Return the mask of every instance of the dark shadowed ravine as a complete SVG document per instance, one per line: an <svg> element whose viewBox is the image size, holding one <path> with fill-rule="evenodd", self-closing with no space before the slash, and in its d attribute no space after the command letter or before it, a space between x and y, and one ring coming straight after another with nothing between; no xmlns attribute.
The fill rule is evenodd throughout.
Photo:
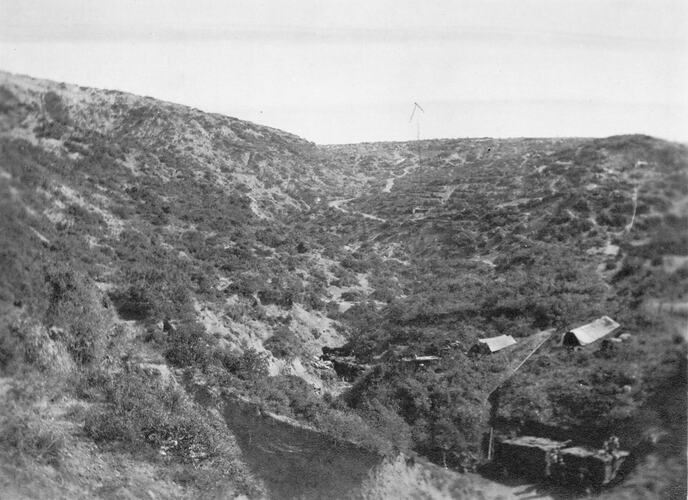
<svg viewBox="0 0 688 500"><path fill-rule="evenodd" d="M298 426L263 413L254 405L229 399L224 406L223 413L228 426L234 434L241 449L245 461L249 467L265 484L271 498L298 498L310 499L333 498L355 498L359 496L361 485L374 467L382 462L384 457L349 443L339 442L312 429Z"/></svg>
<svg viewBox="0 0 688 500"><path fill-rule="evenodd" d="M275 414L261 411L257 404L228 397L222 409L226 423L233 433L242 451L243 458L250 469L264 484L271 499L360 499L405 498L461 499L466 498L483 500L500 499L552 500L578 497L565 489L534 485L527 481L514 479L504 482L496 482L474 473L462 474L436 466L419 457L411 460L412 466L395 469L383 456L350 443L336 440L316 430ZM377 477L386 465L388 476L382 481L383 487L371 487L372 478Z"/></svg>

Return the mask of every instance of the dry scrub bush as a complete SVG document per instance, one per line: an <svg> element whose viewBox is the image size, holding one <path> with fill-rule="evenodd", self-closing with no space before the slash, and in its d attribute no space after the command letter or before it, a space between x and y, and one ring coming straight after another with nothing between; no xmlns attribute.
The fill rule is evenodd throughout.
<svg viewBox="0 0 688 500"><path fill-rule="evenodd" d="M369 477L363 484L360 497L366 500L399 499L431 499L443 500L453 498L482 498L481 494L470 485L467 480L455 475L432 469L424 464L409 460L401 454L392 459L387 459L372 471Z"/></svg>
<svg viewBox="0 0 688 500"><path fill-rule="evenodd" d="M394 452L394 444L389 441L378 432L371 427L365 420L358 415L350 411L328 410L317 416L316 421L318 428L325 433L335 439L345 442L350 442L369 450L383 454L389 454Z"/></svg>
<svg viewBox="0 0 688 500"><path fill-rule="evenodd" d="M101 442L117 441L135 446L148 445L158 449L162 446L170 446L170 453L186 461L209 458L229 452L228 443L223 437L222 425L207 412L191 401L182 389L157 379L152 379L143 374L135 373L125 373L110 377L100 378L95 382L103 385L106 401L105 407L94 408L87 416L85 424L86 433L95 440Z"/></svg>
<svg viewBox="0 0 688 500"><path fill-rule="evenodd" d="M31 365L42 371L57 375L66 375L73 372L75 364L67 348L62 342L51 339L48 331L44 326L26 318L21 318L9 326L7 334L0 339L0 367L7 372L12 372L24 365Z"/></svg>
<svg viewBox="0 0 688 500"><path fill-rule="evenodd" d="M60 454L65 445L65 435L56 428L51 418L41 413L40 406L35 400L39 400L46 395L48 388L45 384L30 378L26 382L10 389L7 395L3 396L4 402L0 407L0 453L6 454L19 461L33 460L55 466L60 464Z"/></svg>
<svg viewBox="0 0 688 500"><path fill-rule="evenodd" d="M31 416L28 412L24 411L0 417L0 441L2 449L11 453L20 460L24 460L28 458L55 466L60 464L60 455L65 443L64 435L41 420Z"/></svg>
<svg viewBox="0 0 688 500"><path fill-rule="evenodd" d="M106 403L92 409L86 416L84 427L86 434L99 443L116 443L133 452L152 452L162 459L184 466L182 475L190 482L200 482L208 485L219 482L230 483L245 493L257 496L259 488L255 480L239 460L239 451L224 423L217 414L209 412L190 399L181 388L157 379L152 379L140 373L125 373L112 377L101 377L92 380L100 385L105 395Z"/></svg>
<svg viewBox="0 0 688 500"><path fill-rule="evenodd" d="M64 268L49 273L46 277L46 282L50 291L49 305L45 317L45 324L55 327L55 339L63 343L76 363L80 365L96 364L102 360L105 355L109 334L110 320L108 312L103 306L102 298L93 284L84 276L68 268Z"/></svg>

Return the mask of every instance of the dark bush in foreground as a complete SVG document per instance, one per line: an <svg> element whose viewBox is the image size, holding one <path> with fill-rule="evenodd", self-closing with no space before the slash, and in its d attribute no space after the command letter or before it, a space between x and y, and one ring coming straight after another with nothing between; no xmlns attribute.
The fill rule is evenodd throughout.
<svg viewBox="0 0 688 500"><path fill-rule="evenodd" d="M175 480L181 484L194 485L205 492L216 491L212 498L225 498L230 491L246 493L250 497L262 497L264 493L239 459L239 450L231 439L231 435L220 417L206 410L190 399L184 390L170 382L131 372L112 376L91 377L91 382L97 384L105 396L105 403L94 408L86 415L84 427L86 435L98 443L110 443L135 453L144 453L155 460L160 459L174 463L179 468Z"/></svg>
<svg viewBox="0 0 688 500"><path fill-rule="evenodd" d="M105 383L104 389L106 400L105 406L91 411L87 416L85 423L85 430L88 436L98 442L117 442L137 448L143 445L172 454L184 461L209 459L223 453L231 452L229 443L224 436L226 432L222 423L215 420L210 415L188 399L182 390L156 379L152 379L136 372L109 378Z"/></svg>
<svg viewBox="0 0 688 500"><path fill-rule="evenodd" d="M196 366L206 366L210 358L209 347L206 341L206 333L204 327L197 323L186 323L171 331L169 335L168 344L168 348L165 354L166 359L174 365L179 367Z"/></svg>

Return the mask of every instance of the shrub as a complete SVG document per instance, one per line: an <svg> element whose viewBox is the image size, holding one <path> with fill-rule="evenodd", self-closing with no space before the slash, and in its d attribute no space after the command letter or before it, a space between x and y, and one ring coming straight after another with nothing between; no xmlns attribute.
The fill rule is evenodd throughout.
<svg viewBox="0 0 688 500"><path fill-rule="evenodd" d="M371 265L359 256L349 255L342 259L341 264L345 269L349 269L355 273L363 273L367 272Z"/></svg>
<svg viewBox="0 0 688 500"><path fill-rule="evenodd" d="M319 415L317 419L317 425L319 429L335 439L353 443L366 449L384 454L392 453L394 449L393 445L376 431L371 428L361 416L350 410L343 411L335 410L329 410Z"/></svg>
<svg viewBox="0 0 688 500"><path fill-rule="evenodd" d="M56 93L52 91L48 91L44 96L45 110L52 120L62 124L69 124L69 113L60 96Z"/></svg>
<svg viewBox="0 0 688 500"><path fill-rule="evenodd" d="M65 436L50 426L50 420L45 421L32 412L13 404L6 407L0 416L0 449L13 454L21 460L29 457L37 461L55 466L59 465L61 452L65 445Z"/></svg>
<svg viewBox="0 0 688 500"><path fill-rule="evenodd" d="M284 358L286 359L295 357L299 351L299 340L295 334L285 325L281 325L276 331L273 336L266 340L264 343L265 348L271 351L275 357Z"/></svg>
<svg viewBox="0 0 688 500"><path fill-rule="evenodd" d="M168 347L165 353L165 357L169 362L178 367L197 366L203 367L207 365L210 359L210 349L207 343L208 338L206 334L205 329L201 324L194 322L190 322L181 325L170 332L168 339Z"/></svg>
<svg viewBox="0 0 688 500"><path fill-rule="evenodd" d="M268 354L258 351L252 348L247 348L240 354L229 352L223 352L216 354L225 368L230 372L243 379L256 379L268 376Z"/></svg>
<svg viewBox="0 0 688 500"><path fill-rule="evenodd" d="M250 305L242 301L242 302L237 301L236 303L229 304L225 305L223 311L224 315L231 319L235 321L241 321L245 316L250 316L252 309Z"/></svg>
<svg viewBox="0 0 688 500"><path fill-rule="evenodd" d="M306 292L300 295L300 300L307 309L318 311L321 311L325 309L326 305L325 301L316 293L310 292Z"/></svg>
<svg viewBox="0 0 688 500"><path fill-rule="evenodd" d="M66 346L56 338L52 339L46 328L35 322L25 318L21 318L8 327L7 334L0 337L0 368L7 371L20 368L24 364L28 364L42 370L57 374L68 374L74 369L74 362Z"/></svg>
<svg viewBox="0 0 688 500"><path fill-rule="evenodd" d="M412 444L411 428L400 415L381 404L378 400L374 400L367 405L365 409L358 412L378 435L386 440L393 445L395 449L405 451L412 448Z"/></svg>
<svg viewBox="0 0 688 500"><path fill-rule="evenodd" d="M290 375L279 375L255 380L245 386L252 398L256 398L260 400L263 408L276 413L311 422L315 422L326 410L326 405L321 398L308 383L298 376Z"/></svg>
<svg viewBox="0 0 688 500"><path fill-rule="evenodd" d="M140 321L149 317L152 313L154 309L154 299L146 287L136 285L131 285L125 290L120 292L116 292L110 295L111 300L113 301L121 318L125 320L136 320Z"/></svg>
<svg viewBox="0 0 688 500"><path fill-rule="evenodd" d="M77 204L70 204L65 211L67 215L71 216L79 224L90 230L94 227L103 227L106 225L105 221L101 215L95 211L91 211Z"/></svg>
<svg viewBox="0 0 688 500"><path fill-rule="evenodd" d="M141 242L139 235L134 234L129 237L133 242L126 243L129 248L122 250L122 244L116 248L121 258L126 257L136 263L124 269L123 284L111 297L121 316L128 319L140 320L149 318L159 320L165 317L190 317L195 316L190 291L193 285L183 264L174 260L169 253L163 252L159 255L153 255L150 249L144 246L150 243ZM151 260L145 261L145 256Z"/></svg>
<svg viewBox="0 0 688 500"><path fill-rule="evenodd" d="M75 362L79 364L89 364L99 362L104 355L108 338L107 321L101 300L93 284L84 275L67 268L59 268L55 271L47 273L46 278L50 293L49 304L45 319L46 324L61 327L54 331L59 332L58 338L67 348Z"/></svg>
<svg viewBox="0 0 688 500"><path fill-rule="evenodd" d="M344 287L355 286L359 285L359 281L355 273L350 270L344 268L342 262L342 265L337 265L331 270L336 278L331 284L335 286Z"/></svg>
<svg viewBox="0 0 688 500"><path fill-rule="evenodd" d="M363 483L360 497L367 500L387 498L483 498L482 494L474 488L469 479L462 475L458 475L401 455L396 457L384 460L379 466L372 470L367 480Z"/></svg>
<svg viewBox="0 0 688 500"><path fill-rule="evenodd" d="M90 411L86 416L85 429L86 434L97 442L119 442L134 449L143 446L166 450L182 461L195 461L209 459L229 451L229 444L224 437L226 429L196 404L190 401L182 389L156 379L151 379L139 373L126 373L107 379L104 389L106 401L105 405Z"/></svg>
<svg viewBox="0 0 688 500"><path fill-rule="evenodd" d="M351 302L355 302L363 299L364 297L363 293L359 291L346 291L341 294L341 300Z"/></svg>
<svg viewBox="0 0 688 500"><path fill-rule="evenodd" d="M273 304L287 309L292 307L294 297L291 291L272 288L274 289L260 290L257 294L262 304Z"/></svg>
<svg viewBox="0 0 688 500"><path fill-rule="evenodd" d="M265 492L239 459L240 452L219 414L207 410L191 399L175 382L155 377L150 377L140 371L127 371L113 375L97 369L85 371L77 383L78 391L91 399L98 394L100 402L86 410L84 421L84 430L87 436L100 444L107 444L151 460L163 460L173 472L175 481L182 482L186 486L199 490L193 496L217 498L233 497L241 493L253 498L264 498Z"/></svg>

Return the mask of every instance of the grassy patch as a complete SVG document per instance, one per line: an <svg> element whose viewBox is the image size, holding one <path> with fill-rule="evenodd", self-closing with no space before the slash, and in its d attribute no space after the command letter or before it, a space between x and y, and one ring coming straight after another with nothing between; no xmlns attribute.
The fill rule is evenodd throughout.
<svg viewBox="0 0 688 500"><path fill-rule="evenodd" d="M180 483L201 486L221 482L230 482L246 493L255 493L260 490L257 484L238 459L239 452L221 418L193 402L180 387L137 373L124 373L110 377L94 379L94 383L100 384L105 397L105 402L89 411L85 418L84 430L88 436L98 443L111 445L133 453L142 453L154 460L163 460L172 465L177 464L177 477Z"/></svg>
<svg viewBox="0 0 688 500"><path fill-rule="evenodd" d="M0 406L0 453L9 457L15 462L25 463L32 461L57 467L61 462L61 456L66 444L66 436L62 429L56 425L50 411L49 402L58 401L66 391L65 377L48 377L31 369L24 368L12 379L4 379L11 380L9 387L5 387L6 393L1 396L3 402Z"/></svg>
<svg viewBox="0 0 688 500"><path fill-rule="evenodd" d="M0 417L0 448L21 460L29 459L55 466L59 466L61 453L65 445L65 436L34 413L15 405L12 405L5 409Z"/></svg>

